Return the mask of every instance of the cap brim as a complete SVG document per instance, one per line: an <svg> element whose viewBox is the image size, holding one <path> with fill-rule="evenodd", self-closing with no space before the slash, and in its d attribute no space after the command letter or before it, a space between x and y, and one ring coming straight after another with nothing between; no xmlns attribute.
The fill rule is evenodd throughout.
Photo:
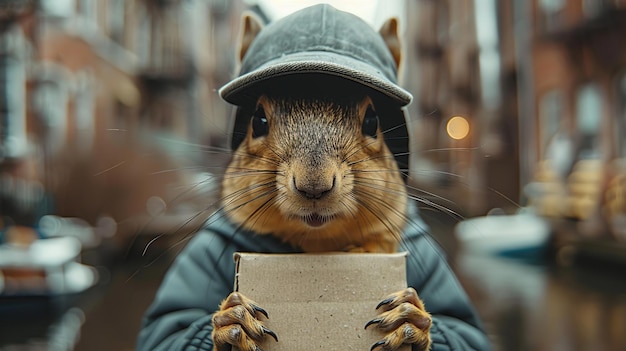
<svg viewBox="0 0 626 351"><path fill-rule="evenodd" d="M267 62L259 67L259 68L234 79L220 88L219 93L224 100L235 105L241 105L247 102L251 97L250 90L257 84L274 78L297 74L310 73L325 74L339 77L356 82L379 92L397 102L401 107L411 103L412 97L410 93L388 79L378 70L368 64L348 56L322 51L309 51L289 54Z"/></svg>

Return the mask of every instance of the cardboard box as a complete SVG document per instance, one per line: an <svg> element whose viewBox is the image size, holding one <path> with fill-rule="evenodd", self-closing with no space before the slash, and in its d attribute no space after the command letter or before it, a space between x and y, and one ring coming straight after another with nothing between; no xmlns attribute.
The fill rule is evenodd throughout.
<svg viewBox="0 0 626 351"><path fill-rule="evenodd" d="M389 254L349 253L325 254L268 254L236 253L236 270L235 289L256 302L269 313L269 319L265 321L267 327L278 335L278 343L268 336L260 346L264 351L331 350L367 350L385 335L374 326L364 329L365 324L378 315L374 307L389 294L406 288L406 253ZM401 350L410 351L408 345Z"/></svg>

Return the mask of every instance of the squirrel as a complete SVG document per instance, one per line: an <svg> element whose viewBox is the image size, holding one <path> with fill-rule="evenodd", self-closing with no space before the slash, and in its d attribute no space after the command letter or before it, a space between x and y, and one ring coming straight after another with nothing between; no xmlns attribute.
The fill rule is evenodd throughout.
<svg viewBox="0 0 626 351"><path fill-rule="evenodd" d="M367 87L339 77L302 74L280 77L258 85L256 97L246 110L249 114L245 134L226 169L221 188L222 208L231 221L241 227L261 235L272 235L306 252L325 252L338 251L392 253L398 249L402 230L407 222L408 197L405 182L394 157L385 141L385 131L380 127L386 99ZM395 350L404 344L415 344L413 350L429 350L431 342L429 332L432 320L414 289L408 288L389 296L376 307L381 312L379 317L367 322L365 327L377 326L387 335L372 346L372 350ZM268 314L253 301L237 292L232 292L222 303L213 317L213 342L217 350L226 350L233 346L246 351L260 350L256 342L268 336L278 339L275 334L264 326L260 316ZM397 65L401 62L397 19L389 19L379 31ZM255 16L246 13L243 18L240 60L264 26Z"/></svg>

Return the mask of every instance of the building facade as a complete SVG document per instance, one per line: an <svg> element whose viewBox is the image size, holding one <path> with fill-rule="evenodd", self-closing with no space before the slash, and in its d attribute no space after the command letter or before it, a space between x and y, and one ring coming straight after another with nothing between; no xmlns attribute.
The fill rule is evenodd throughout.
<svg viewBox="0 0 626 351"><path fill-rule="evenodd" d="M84 218L93 224L102 216L111 216L120 224L146 214L149 200L159 199L173 210L185 189L197 184L200 176L208 175L208 167L218 162L204 146L226 144L229 109L217 96L216 89L228 79L234 68L235 35L243 5L240 1L202 0L187 1L133 0L8 0L0 2L0 83L2 87L0 125L0 170L3 183L3 205L0 213L7 224L36 225L36 218L45 213ZM18 215L17 203L31 203L26 215ZM135 233L137 226L131 226L125 231ZM198 203L203 209L209 206Z"/></svg>
<svg viewBox="0 0 626 351"><path fill-rule="evenodd" d="M570 224L559 230L574 238L611 239L614 243L624 241L625 196L624 189L626 122L624 111L626 104L626 46L623 41L626 25L625 1L605 0L537 0L529 2L489 1L421 1L407 2L407 12L420 20L409 21L406 40L409 69L406 73L406 85L416 93L416 103L410 107L413 118L413 165L411 171L416 192L446 208L456 210L465 215L483 215L496 208L512 213L526 207L556 222ZM450 132L450 121L460 116L465 118L470 127L465 137L456 140Z"/></svg>

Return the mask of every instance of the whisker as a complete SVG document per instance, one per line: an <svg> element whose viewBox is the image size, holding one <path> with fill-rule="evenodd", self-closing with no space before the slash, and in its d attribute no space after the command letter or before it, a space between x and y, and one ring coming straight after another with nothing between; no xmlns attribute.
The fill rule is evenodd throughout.
<svg viewBox="0 0 626 351"><path fill-rule="evenodd" d="M232 159L240 158L249 160L262 161L272 166L276 166L280 165L280 160L274 159L263 155L251 154L245 151L238 149L232 153ZM274 152L272 148L267 144L267 150Z"/></svg>
<svg viewBox="0 0 626 351"><path fill-rule="evenodd" d="M173 173L185 170L199 170L206 169L206 167L204 166L187 166L183 167L178 167L169 169L165 169L149 173L149 175L157 175L169 173Z"/></svg>
<svg viewBox="0 0 626 351"><path fill-rule="evenodd" d="M394 157L393 155L385 154L379 154L381 155L372 156L359 159L354 161L348 162L348 166L352 167L352 166L371 161L375 160L388 159L393 159Z"/></svg>
<svg viewBox="0 0 626 351"><path fill-rule="evenodd" d="M148 262L144 264L126 279L126 283L127 283L143 270L142 269L148 268L161 259L167 254L173 251L179 246L193 238L200 229L205 225L206 221L202 221L194 228L190 228L184 236ZM148 242L142 251L141 256L145 257L150 247L158 240L164 237L175 235L180 232L190 223L209 210L214 204L207 207L203 210L198 212L179 225L177 229L172 231L172 234L160 234Z"/></svg>
<svg viewBox="0 0 626 351"><path fill-rule="evenodd" d="M235 179L246 176L270 175L277 175L281 173L279 171L271 170L263 170L245 169L241 169L236 171L231 171L224 175L223 178L226 179Z"/></svg>
<svg viewBox="0 0 626 351"><path fill-rule="evenodd" d="M479 147L463 147L465 148L457 147L454 148L452 147L448 148L435 148L421 151L421 153L439 152L448 151L474 151L482 149Z"/></svg>
<svg viewBox="0 0 626 351"><path fill-rule="evenodd" d="M464 218L462 215L451 209L442 205L419 196L408 194L409 199L413 200L432 207L442 212L450 215L457 220L463 220ZM355 182L364 187L368 187L372 189L388 191L396 195L404 195L404 192L396 190L374 183L370 183L366 180L362 179L355 179ZM399 183L390 181L386 181L386 183L391 184L397 185ZM453 204L453 202L444 198L440 199L448 201ZM364 194L371 195L364 191ZM438 196L433 194L436 198Z"/></svg>
<svg viewBox="0 0 626 351"><path fill-rule="evenodd" d="M250 195L257 194L252 192L269 188L272 191L272 186L276 181L271 180L265 183L255 184L242 189L240 189L223 197L221 202L225 207L235 202L239 199L242 194ZM241 204L236 206L234 209L238 209L246 205L250 202L255 201L263 197L264 197L265 191L259 193L261 194L250 198Z"/></svg>
<svg viewBox="0 0 626 351"><path fill-rule="evenodd" d="M380 132L384 135L389 133L400 128L404 128L406 127L406 123L401 123L390 128L386 129ZM402 139L408 139L408 135L407 137L403 137ZM391 139L385 138L385 140L389 140Z"/></svg>
<svg viewBox="0 0 626 351"><path fill-rule="evenodd" d="M437 170L416 170L412 172L415 173L428 175L435 174L439 175L443 175L460 179L464 178L464 176L450 172Z"/></svg>
<svg viewBox="0 0 626 351"><path fill-rule="evenodd" d="M271 180L266 182L249 186L228 194L225 196L216 200L214 204L219 203L220 205L205 222L205 226L209 226L218 221L229 217L229 213L233 213L249 203L268 196L276 192L278 190L273 186L275 182ZM229 236L227 240L233 240L245 227L248 222L244 221L243 223L239 223ZM233 207L229 206L241 199L244 195L252 197L246 201ZM267 204L271 203L271 197L260 207L264 207ZM258 209L253 212L253 215L261 210ZM217 259L218 262L222 257L221 255Z"/></svg>
<svg viewBox="0 0 626 351"><path fill-rule="evenodd" d="M185 221L181 224L179 224L177 229L173 231L173 233L177 233L179 232L190 223L201 215L202 215L202 212L199 212L194 215L190 217ZM160 234L156 237L150 240L145 246L143 250L141 255L144 256L147 252L150 246L157 240L169 234L167 234L161 233L163 234ZM158 258L163 256L167 251L164 252L160 254ZM198 228L196 230L192 231L191 232L191 233L196 232ZM172 248L168 248L169 251Z"/></svg>
<svg viewBox="0 0 626 351"><path fill-rule="evenodd" d="M119 167L126 163L126 161L124 160L106 169L96 173L93 175L94 177L99 176L110 171Z"/></svg>
<svg viewBox="0 0 626 351"><path fill-rule="evenodd" d="M390 233L394 236L396 240L400 241L402 228L396 226L388 219L383 216L378 205L382 205L386 208L398 213L396 209L380 199L371 197L368 193L364 191L360 191L355 189L355 194L361 196L357 196L356 199L360 206L361 206L375 217L388 231ZM376 201L363 201L366 199L373 199ZM406 217L403 213L402 215Z"/></svg>
<svg viewBox="0 0 626 351"><path fill-rule="evenodd" d="M250 223L255 224L262 218L264 213L270 209L272 204L275 203L276 196L274 195L279 191L276 187L269 190L263 195L269 198L264 202L251 213L245 221L250 221L254 220L255 221Z"/></svg>
<svg viewBox="0 0 626 351"><path fill-rule="evenodd" d="M436 194L410 185L406 185L402 182L395 181L391 180L381 179L376 179L375 182L383 182L389 185L405 185L408 191L414 191L431 196L440 200L453 204L455 203L451 200L443 197ZM353 170L353 173L393 173L396 171L383 169L384 170ZM366 184L367 178L359 178L354 181L369 187L371 185L367 183ZM393 189L383 187L379 187L380 190L386 190L393 191ZM396 191L397 195L401 195L404 193Z"/></svg>

